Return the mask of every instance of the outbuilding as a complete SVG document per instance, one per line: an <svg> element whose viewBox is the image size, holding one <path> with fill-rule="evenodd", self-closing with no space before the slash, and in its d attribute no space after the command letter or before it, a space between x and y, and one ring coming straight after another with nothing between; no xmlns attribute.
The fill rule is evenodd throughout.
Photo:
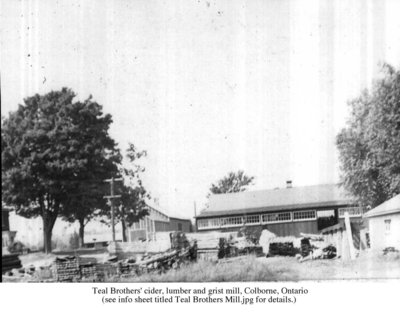
<svg viewBox="0 0 400 314"><path fill-rule="evenodd" d="M141 240L143 241L156 239L156 233L159 232L180 231L188 233L188 232L192 232L192 224L190 219L186 219L167 216L159 207L157 203L152 205L146 204L148 215L144 217L137 222L133 223L127 230L127 238L129 242Z"/></svg>
<svg viewBox="0 0 400 314"><path fill-rule="evenodd" d="M371 210L363 216L368 219L370 246L372 250L380 250L389 247L393 247L400 250L400 194L399 194Z"/></svg>

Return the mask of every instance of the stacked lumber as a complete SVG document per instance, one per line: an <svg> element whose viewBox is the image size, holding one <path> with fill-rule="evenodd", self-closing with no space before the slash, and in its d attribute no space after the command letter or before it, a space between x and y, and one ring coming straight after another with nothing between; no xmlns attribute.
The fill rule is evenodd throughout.
<svg viewBox="0 0 400 314"><path fill-rule="evenodd" d="M129 260L126 260L118 262L118 266L117 270L118 275L123 276L121 277L128 276L137 275L139 270L139 268L137 264L135 264L135 261L131 260L127 259Z"/></svg>
<svg viewBox="0 0 400 314"><path fill-rule="evenodd" d="M91 263L87 263L89 264L83 264L79 265L80 271L80 275L81 273L82 278L96 277L97 273L96 265Z"/></svg>
<svg viewBox="0 0 400 314"><path fill-rule="evenodd" d="M234 257L244 255L253 255L260 256L263 254L263 250L262 246L254 244L254 242L248 238L244 236L240 236L238 237L234 237L230 240L227 241L227 246L223 248L225 248L224 253L225 253L223 257Z"/></svg>
<svg viewBox="0 0 400 314"><path fill-rule="evenodd" d="M197 253L200 260L216 261L216 260L224 258L229 258L241 255L254 254L259 255L263 254L263 249L261 245L256 245L252 239L245 234L244 230L240 230L242 231L225 233L219 232L195 233L190 233L186 235L190 243L195 243L197 246Z"/></svg>
<svg viewBox="0 0 400 314"><path fill-rule="evenodd" d="M290 236L286 237L278 237L274 238L269 241L269 248L268 252L267 257L279 255L282 256L294 256L300 252L301 250L301 239L295 237Z"/></svg>
<svg viewBox="0 0 400 314"><path fill-rule="evenodd" d="M80 277L80 271L78 258L75 256L67 256L63 258L57 257L55 261L54 260L53 268L56 281L71 281L78 280Z"/></svg>
<svg viewBox="0 0 400 314"><path fill-rule="evenodd" d="M198 252L198 258L199 260L208 261L217 261L218 259L219 249L198 249L197 254Z"/></svg>
<svg viewBox="0 0 400 314"><path fill-rule="evenodd" d="M268 256L277 256L275 255L284 256L294 256L297 254L297 250L295 248L293 244L293 242L272 242L274 243L270 243Z"/></svg>
<svg viewBox="0 0 400 314"><path fill-rule="evenodd" d="M264 255L262 247L258 245L254 245L254 246L245 247L245 248L238 250L238 252L237 256L250 255L254 255L258 257Z"/></svg>
<svg viewBox="0 0 400 314"><path fill-rule="evenodd" d="M300 233L300 236L303 238L307 238L311 240L312 241L324 241L324 236L321 234L314 234Z"/></svg>
<svg viewBox="0 0 400 314"><path fill-rule="evenodd" d="M164 252L171 248L171 232L157 232L155 235L155 240L144 241L122 242L111 242L108 246L108 250L110 254L123 255L127 253L157 253Z"/></svg>
<svg viewBox="0 0 400 314"><path fill-rule="evenodd" d="M192 233L186 234L188 241L193 245L197 245L197 255L200 260L214 261L218 260L220 249L220 239L223 238L229 237L230 234L226 233L216 232L208 232L206 233Z"/></svg>
<svg viewBox="0 0 400 314"><path fill-rule="evenodd" d="M186 234L187 239L192 243L192 242L196 241L198 249L202 250L205 249L217 249L219 248L219 244L220 238L224 238L229 237L230 233L214 232L206 232L202 233L190 233Z"/></svg>
<svg viewBox="0 0 400 314"><path fill-rule="evenodd" d="M108 262L104 263L100 263L95 265L96 269L96 274L95 278L96 278L101 281L105 279L106 277L109 278L117 276L119 272L118 267L118 263L113 263Z"/></svg>
<svg viewBox="0 0 400 314"><path fill-rule="evenodd" d="M21 268L22 266L21 262L18 256L18 254L8 254L6 255L2 255L2 273L4 273L11 270L15 268Z"/></svg>

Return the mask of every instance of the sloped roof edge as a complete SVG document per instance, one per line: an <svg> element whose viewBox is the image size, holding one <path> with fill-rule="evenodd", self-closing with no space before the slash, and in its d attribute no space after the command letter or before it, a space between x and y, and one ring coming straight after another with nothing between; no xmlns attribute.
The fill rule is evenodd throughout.
<svg viewBox="0 0 400 314"><path fill-rule="evenodd" d="M400 194L399 194L379 205L366 213L366 214L363 216L368 218L385 215L396 213L400 213Z"/></svg>

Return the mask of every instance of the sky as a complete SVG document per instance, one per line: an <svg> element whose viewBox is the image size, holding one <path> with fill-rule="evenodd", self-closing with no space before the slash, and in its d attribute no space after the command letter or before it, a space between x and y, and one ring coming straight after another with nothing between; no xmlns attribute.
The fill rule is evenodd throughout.
<svg viewBox="0 0 400 314"><path fill-rule="evenodd" d="M73 89L81 100L91 95L114 118L110 133L124 151L129 141L149 153L142 163L146 169L143 178L144 185L168 215L189 218L194 217L194 202L199 213L206 203L209 186L230 172L241 169L256 178L251 190L285 187L286 180L292 180L294 186L340 182L338 155L335 145L335 135L344 127L348 112L347 101L355 97L379 75L379 64L387 62L400 67L400 2L395 0L330 0L291 1L287 0L245 1L232 0L220 1L184 0L162 1L145 0L141 1L77 1L19 1L5 0L0 2L1 22L1 104L2 116L17 108L24 98L36 93L43 94L65 86Z"/></svg>

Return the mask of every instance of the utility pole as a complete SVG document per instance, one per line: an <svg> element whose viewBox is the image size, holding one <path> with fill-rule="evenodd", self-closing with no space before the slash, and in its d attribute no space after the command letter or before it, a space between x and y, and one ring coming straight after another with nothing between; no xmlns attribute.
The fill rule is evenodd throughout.
<svg viewBox="0 0 400 314"><path fill-rule="evenodd" d="M197 220L196 216L197 217L196 207L196 203L194 200L194 213L195 225L194 223L195 228L195 232L197 232Z"/></svg>
<svg viewBox="0 0 400 314"><path fill-rule="evenodd" d="M114 198L119 198L122 196L120 195L115 195L114 192L114 182L124 180L121 178L116 178L112 177L111 179L107 179L103 181L105 182L109 182L110 184L110 195L106 196L103 197L106 198L107 198L110 203L111 211L111 217L112 235L112 241L115 242L115 232L114 213Z"/></svg>

